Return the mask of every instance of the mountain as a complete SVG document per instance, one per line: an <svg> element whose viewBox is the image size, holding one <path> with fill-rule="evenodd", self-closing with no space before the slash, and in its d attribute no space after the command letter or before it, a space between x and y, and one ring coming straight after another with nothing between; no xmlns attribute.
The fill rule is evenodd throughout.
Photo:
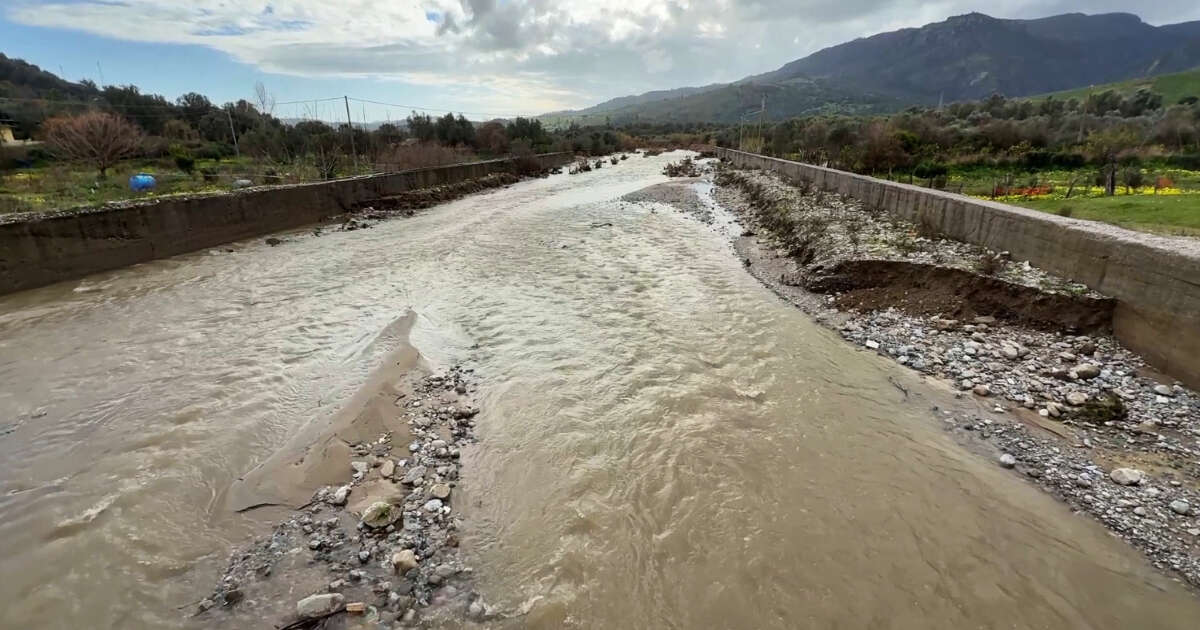
<svg viewBox="0 0 1200 630"><path fill-rule="evenodd" d="M865 112L895 110L908 105L978 99L997 93L1017 97L1182 71L1200 65L1200 21L1155 27L1128 13L1089 15L1075 13L1030 20L1000 19L973 12L921 27L884 33L827 48L774 70L729 84L653 92L615 99L591 108L557 114L567 118L603 115L613 120L697 121L732 122L755 108L764 94L768 100L767 117L777 119L825 111Z"/></svg>

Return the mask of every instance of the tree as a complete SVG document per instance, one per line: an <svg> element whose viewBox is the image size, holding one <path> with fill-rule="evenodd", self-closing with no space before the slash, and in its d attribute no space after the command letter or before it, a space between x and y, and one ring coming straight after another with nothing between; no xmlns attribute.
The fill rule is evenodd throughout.
<svg viewBox="0 0 1200 630"><path fill-rule="evenodd" d="M435 126L431 118L428 114L420 114L413 112L407 119L407 125L410 132L418 141L425 142L435 139L436 134Z"/></svg>
<svg viewBox="0 0 1200 630"><path fill-rule="evenodd" d="M106 177L107 170L122 159L135 155L140 147L143 137L140 129L120 116L104 112L93 111L79 115L53 118L45 122L42 129L47 144L55 155L63 159L89 162L96 166L101 177Z"/></svg>
<svg viewBox="0 0 1200 630"><path fill-rule="evenodd" d="M260 81L255 83L255 103L260 114L267 115L272 115L274 111L276 100L274 96L269 93L265 85Z"/></svg>
<svg viewBox="0 0 1200 630"><path fill-rule="evenodd" d="M193 128L199 128L201 120L216 108L206 96L198 93L192 92L181 96L176 100L176 104L180 109L183 116Z"/></svg>

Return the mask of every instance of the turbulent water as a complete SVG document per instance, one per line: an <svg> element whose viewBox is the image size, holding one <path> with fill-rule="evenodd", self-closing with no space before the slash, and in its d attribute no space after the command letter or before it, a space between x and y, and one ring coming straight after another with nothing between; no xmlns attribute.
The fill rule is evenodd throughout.
<svg viewBox="0 0 1200 630"><path fill-rule="evenodd" d="M525 182L362 231L314 237L299 232L277 248L252 241L0 298L0 628L156 628L187 625L188 605L208 593L232 549L264 526L228 512L222 498L229 485L308 423L334 413L385 354L401 343L389 327L410 308L418 314L411 341L434 365L472 359L482 382L479 443L468 452L457 505L467 519L466 555L483 596L514 615L496 625L518 628L1192 628L1200 617L1200 599L1150 569L1138 553L985 458L968 453L944 435L929 409L934 390L907 399L887 379L902 370L850 347L755 283L715 232L667 207L621 202L618 197L662 180L667 156L634 159L590 173Z"/></svg>

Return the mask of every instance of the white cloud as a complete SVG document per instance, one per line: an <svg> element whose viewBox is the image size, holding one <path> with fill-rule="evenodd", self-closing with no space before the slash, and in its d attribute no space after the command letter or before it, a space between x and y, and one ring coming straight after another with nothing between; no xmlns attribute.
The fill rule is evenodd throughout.
<svg viewBox="0 0 1200 630"><path fill-rule="evenodd" d="M431 85L476 104L472 109L539 110L588 105L602 99L647 90L732 80L772 69L822 47L900 27L913 26L976 10L1000 17L1035 17L1068 11L1102 12L1123 9L1122 0L746 0L623 0L619 3L590 0L257 0L234 2L223 0L6 0L5 17L22 24L73 29L122 40L203 45L269 72L315 77L362 77ZM1145 6L1128 1L1125 10L1137 12L1153 24L1200 19L1200 4L1190 0L1165 0Z"/></svg>

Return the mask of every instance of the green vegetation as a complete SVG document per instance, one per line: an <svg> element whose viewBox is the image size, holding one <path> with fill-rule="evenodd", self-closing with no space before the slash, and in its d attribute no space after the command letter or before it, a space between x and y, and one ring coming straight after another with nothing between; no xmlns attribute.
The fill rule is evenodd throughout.
<svg viewBox="0 0 1200 630"><path fill-rule="evenodd" d="M1071 217L1105 222L1136 230L1171 235L1200 236L1200 194L1194 192L1190 194L1170 195L1136 194L1132 195L1119 194L1111 197L1073 198L1069 200L1041 199L1018 200L1009 202L1026 207Z"/></svg>
<svg viewBox="0 0 1200 630"><path fill-rule="evenodd" d="M1165 104L1180 104L1192 97L1200 98L1200 67L1189 71L1135 79L1095 86L1056 92L1031 98L1035 100L1053 98L1061 100L1074 99L1085 100L1089 95L1110 90L1117 94L1124 96L1135 93L1139 90L1146 90L1161 95Z"/></svg>

